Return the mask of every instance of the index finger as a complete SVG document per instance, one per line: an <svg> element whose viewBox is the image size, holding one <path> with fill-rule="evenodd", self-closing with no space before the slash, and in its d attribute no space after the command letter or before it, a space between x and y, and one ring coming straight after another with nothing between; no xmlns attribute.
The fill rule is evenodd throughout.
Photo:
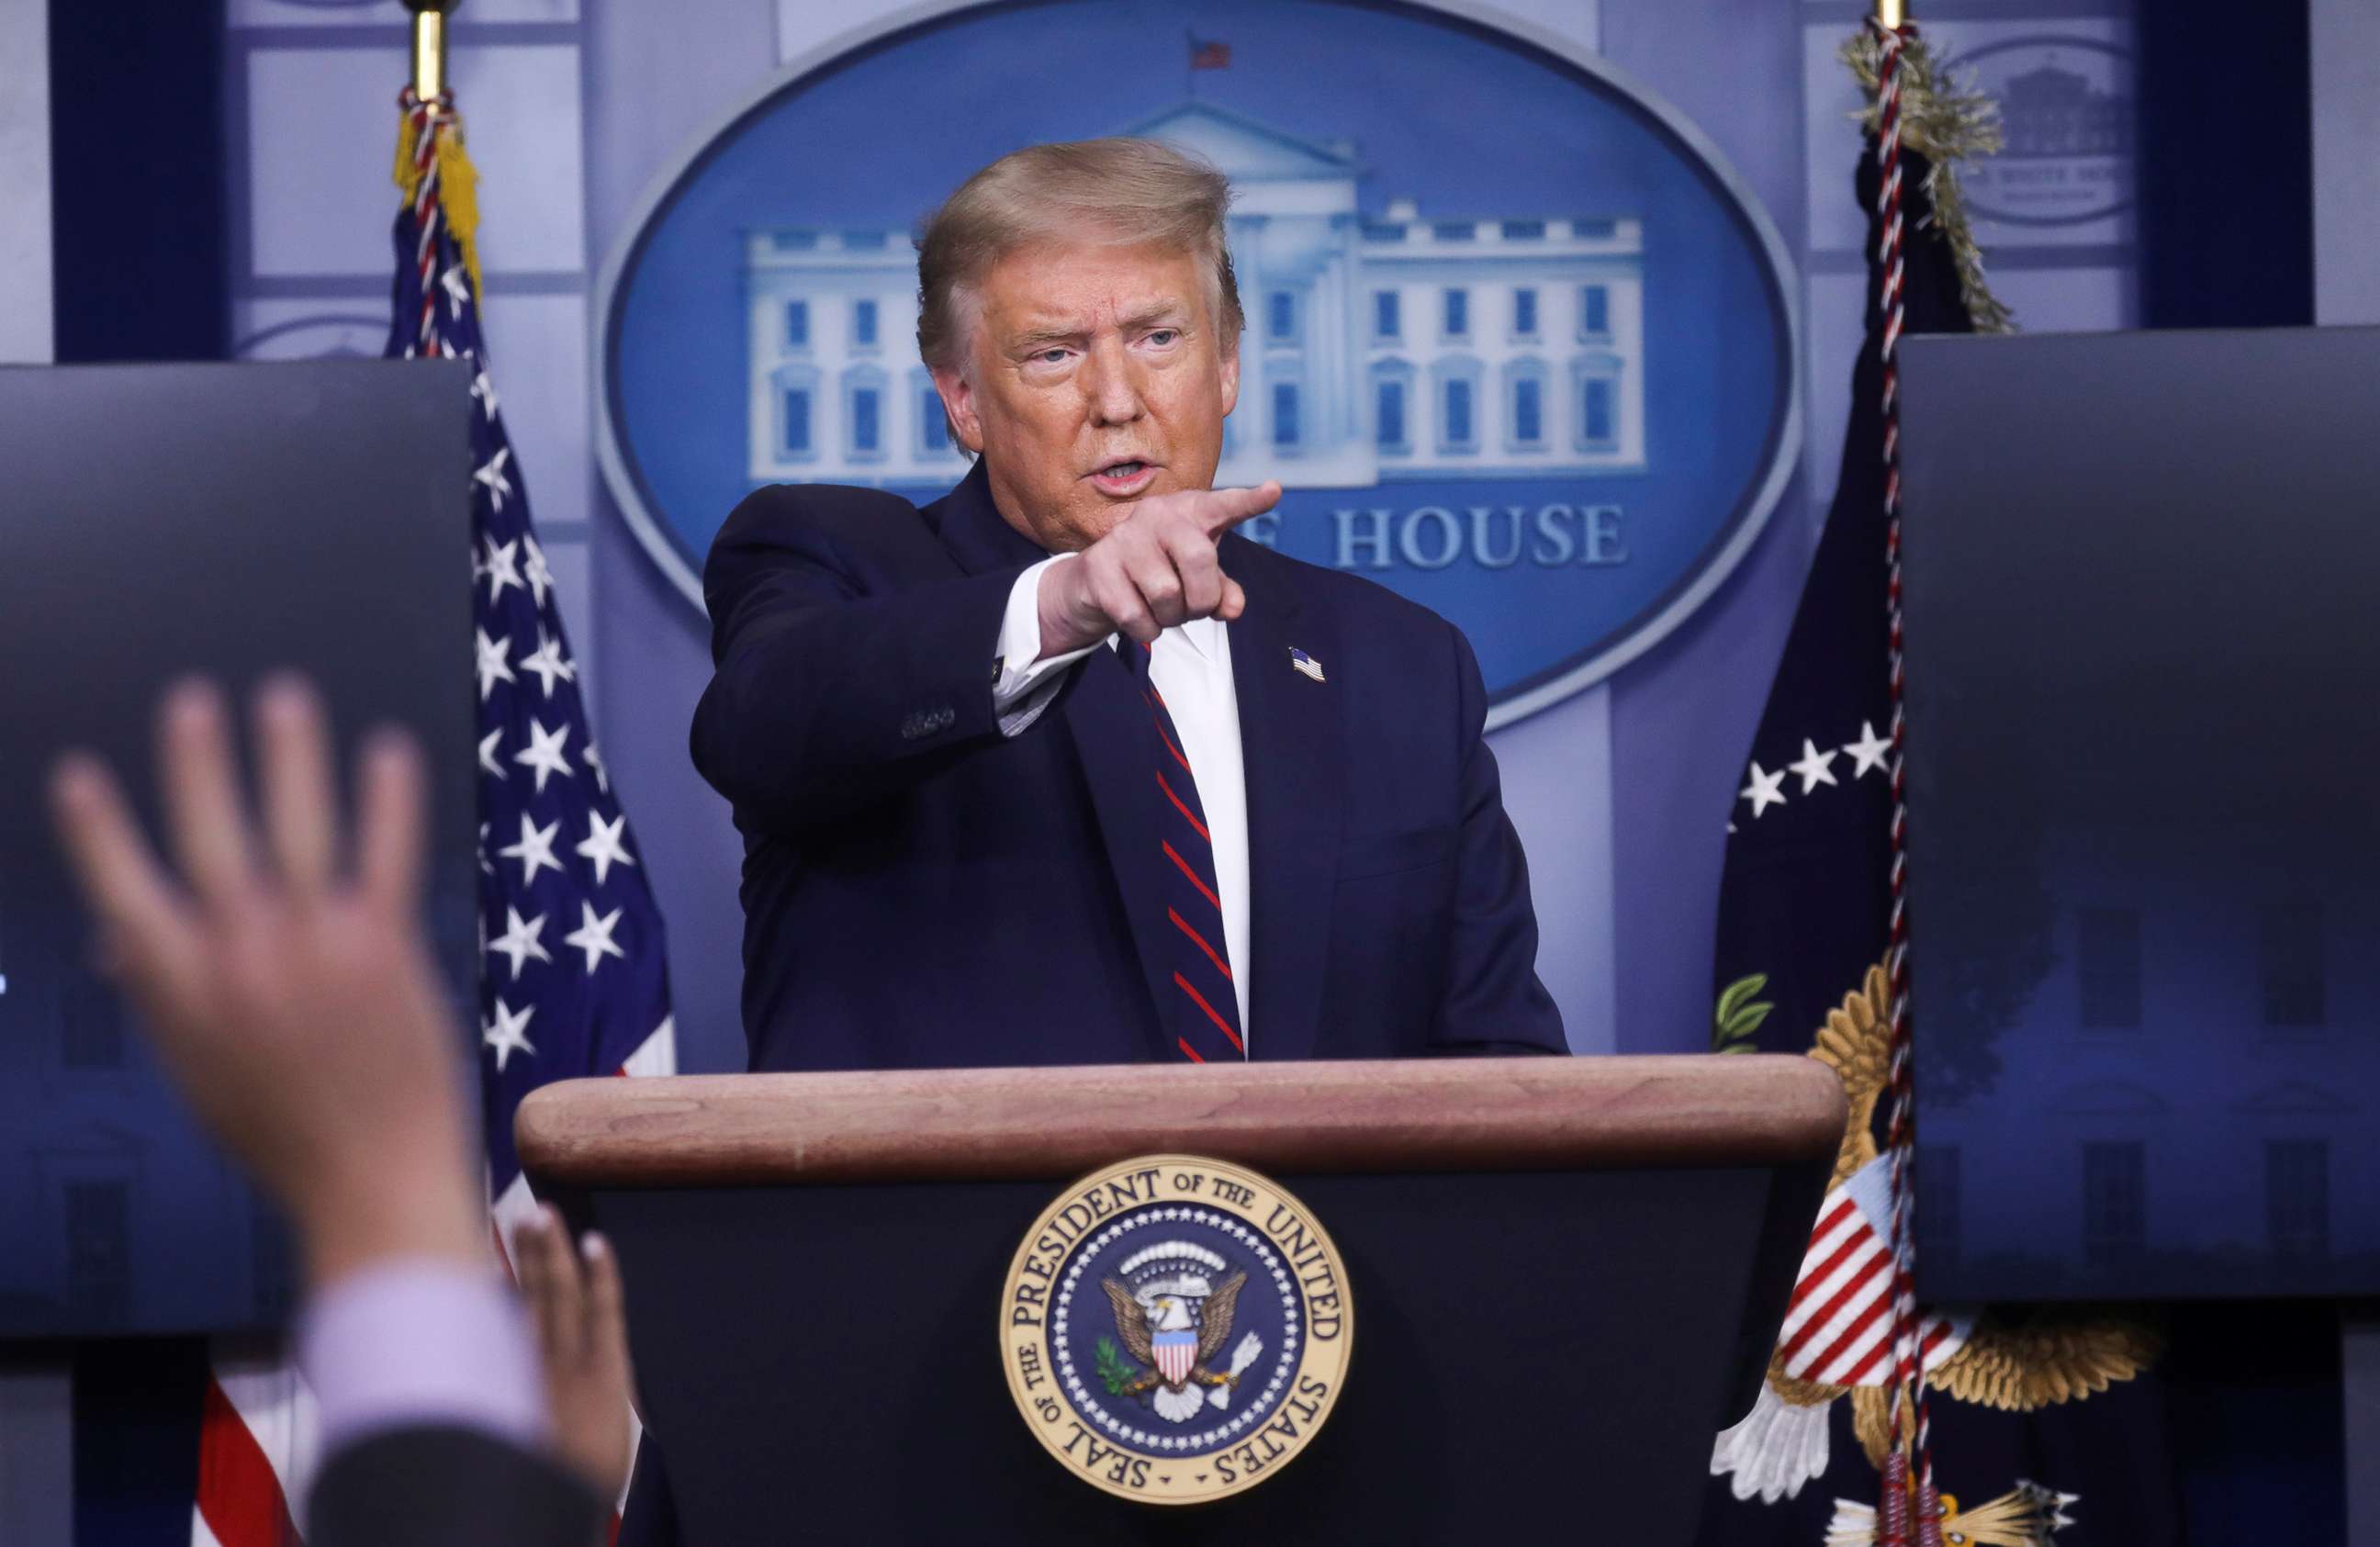
<svg viewBox="0 0 2380 1547"><path fill-rule="evenodd" d="M203 900L222 906L255 882L249 823L240 795L237 770L221 691L209 680L187 677L169 690L159 712L160 768L167 834L191 890Z"/></svg>
<svg viewBox="0 0 2380 1547"><path fill-rule="evenodd" d="M1209 490L1199 510L1199 517L1208 535L1218 535L1253 516L1273 509L1281 496L1281 486L1276 481L1269 480L1260 486Z"/></svg>

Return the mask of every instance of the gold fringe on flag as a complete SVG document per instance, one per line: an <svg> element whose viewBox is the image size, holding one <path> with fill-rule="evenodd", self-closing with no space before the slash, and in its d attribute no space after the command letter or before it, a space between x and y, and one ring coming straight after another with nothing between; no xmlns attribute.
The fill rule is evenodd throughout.
<svg viewBox="0 0 2380 1547"><path fill-rule="evenodd" d="M433 152L438 186L438 199L447 230L455 237L464 257L475 298L483 294L475 237L479 216L476 199L477 173L466 151L461 118L451 107L432 110L437 114ZM411 111L401 112L394 167L394 180L408 204L416 196L415 132Z"/></svg>
<svg viewBox="0 0 2380 1547"><path fill-rule="evenodd" d="M1990 291L1955 164L1972 156L1996 154L2003 143L1998 105L1986 93L1963 90L1939 71L1926 42L1912 29L1907 30L1899 64L1901 144L1926 156L1931 166L1925 183L1936 224L1951 251L1961 283L1961 297L1976 332L2015 332L2011 310ZM1874 30L1864 28L1843 43L1839 53L1866 92L1867 105L1856 117L1873 136L1877 125L1881 44Z"/></svg>

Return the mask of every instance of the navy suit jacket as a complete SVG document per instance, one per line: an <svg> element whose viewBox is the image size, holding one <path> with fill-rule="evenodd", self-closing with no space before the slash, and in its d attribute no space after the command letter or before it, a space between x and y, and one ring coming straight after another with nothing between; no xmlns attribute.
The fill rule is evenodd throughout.
<svg viewBox="0 0 2380 1547"><path fill-rule="evenodd" d="M950 494L920 510L885 491L828 486L767 487L741 503L716 538L704 572L716 671L697 708L690 743L697 768L730 801L746 845L743 1013L754 1070L1105 1063L1178 1058L1157 1009L1171 984L1162 919L1124 901L1159 897L1161 848L1144 708L1115 652L1099 648L1070 669L1053 701L1021 735L1003 737L993 707L996 643L1014 580L1045 553L1002 521L980 465ZM1251 898L1249 1051L1258 1059L1567 1050L1558 1012L1533 971L1537 937L1524 855L1500 801L1497 766L1482 737L1485 689L1468 642L1445 620L1366 580L1296 562L1233 534L1221 539L1221 565L1246 591L1245 613L1228 626L1244 750ZM1293 648L1321 663L1322 682L1292 669Z"/></svg>

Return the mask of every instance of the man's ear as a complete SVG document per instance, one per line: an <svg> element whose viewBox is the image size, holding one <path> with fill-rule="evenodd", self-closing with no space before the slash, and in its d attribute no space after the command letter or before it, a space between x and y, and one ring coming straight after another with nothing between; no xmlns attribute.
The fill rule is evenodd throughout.
<svg viewBox="0 0 2380 1547"><path fill-rule="evenodd" d="M1235 336L1220 341L1221 344L1219 372L1221 390L1221 415L1227 418L1235 408L1240 377L1239 339Z"/></svg>
<svg viewBox="0 0 2380 1547"><path fill-rule="evenodd" d="M962 372L936 367L930 372L959 444L971 454L981 455L983 449L983 434L971 384Z"/></svg>

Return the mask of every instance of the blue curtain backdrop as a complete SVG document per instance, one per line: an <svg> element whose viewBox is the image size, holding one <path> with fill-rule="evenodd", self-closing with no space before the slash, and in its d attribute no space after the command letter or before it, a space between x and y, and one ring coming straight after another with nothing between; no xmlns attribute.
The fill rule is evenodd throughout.
<svg viewBox="0 0 2380 1547"><path fill-rule="evenodd" d="M2247 8L2216 0L2147 0L2137 6L2140 291L2142 327L2155 329L2311 325L2313 321L2313 182L2308 12L2302 0Z"/></svg>

